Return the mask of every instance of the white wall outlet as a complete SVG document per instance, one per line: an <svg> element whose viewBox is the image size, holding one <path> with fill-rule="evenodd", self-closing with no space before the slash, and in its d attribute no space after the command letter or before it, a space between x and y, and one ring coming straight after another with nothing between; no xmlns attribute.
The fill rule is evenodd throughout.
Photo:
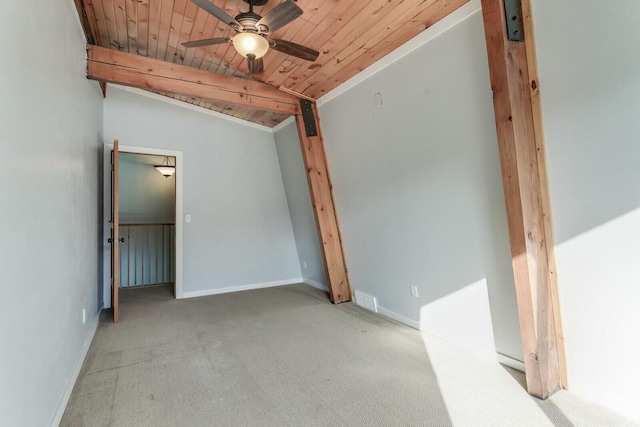
<svg viewBox="0 0 640 427"><path fill-rule="evenodd" d="M82 323L85 324L86 322L86 311L84 307L82 310Z"/></svg>
<svg viewBox="0 0 640 427"><path fill-rule="evenodd" d="M419 297L418 290L417 286L411 285L410 287L411 291L411 295L416 298L418 298Z"/></svg>
<svg viewBox="0 0 640 427"><path fill-rule="evenodd" d="M185 219L186 223L191 223L191 216L192 215L188 214L186 216L185 214Z"/></svg>
<svg viewBox="0 0 640 427"><path fill-rule="evenodd" d="M303 262L304 269L307 269L308 268L306 260L305 262Z"/></svg>

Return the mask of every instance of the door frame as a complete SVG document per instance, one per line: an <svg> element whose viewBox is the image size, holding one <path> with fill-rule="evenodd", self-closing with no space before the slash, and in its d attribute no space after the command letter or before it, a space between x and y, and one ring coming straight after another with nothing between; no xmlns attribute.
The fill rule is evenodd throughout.
<svg viewBox="0 0 640 427"><path fill-rule="evenodd" d="M182 151L126 145L122 144L120 139L119 153L145 154L175 157L176 161L175 226L175 267L175 299L183 299L183 178L183 155ZM113 143L104 143L103 164L104 183L103 202L104 219L103 230L103 283L110 283L111 277L111 248L108 242L111 230L109 221L111 217L111 153L113 149ZM103 286L103 308L111 308L111 291L110 286Z"/></svg>

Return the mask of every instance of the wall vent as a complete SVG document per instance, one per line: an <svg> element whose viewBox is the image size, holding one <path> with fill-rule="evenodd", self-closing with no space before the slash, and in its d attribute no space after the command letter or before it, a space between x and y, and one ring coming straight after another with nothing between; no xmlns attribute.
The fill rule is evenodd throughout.
<svg viewBox="0 0 640 427"><path fill-rule="evenodd" d="M359 291L354 291L355 300L356 304L374 312L378 311L377 305L377 301L375 297L365 294Z"/></svg>

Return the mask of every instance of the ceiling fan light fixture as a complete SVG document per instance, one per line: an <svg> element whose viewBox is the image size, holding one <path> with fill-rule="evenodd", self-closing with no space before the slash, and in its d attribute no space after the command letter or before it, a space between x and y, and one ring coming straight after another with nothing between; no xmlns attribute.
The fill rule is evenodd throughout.
<svg viewBox="0 0 640 427"><path fill-rule="evenodd" d="M264 56L268 50L269 46L269 42L262 36L252 32L243 32L236 34L233 38L233 45L239 54L246 58L250 55L253 55L256 59Z"/></svg>

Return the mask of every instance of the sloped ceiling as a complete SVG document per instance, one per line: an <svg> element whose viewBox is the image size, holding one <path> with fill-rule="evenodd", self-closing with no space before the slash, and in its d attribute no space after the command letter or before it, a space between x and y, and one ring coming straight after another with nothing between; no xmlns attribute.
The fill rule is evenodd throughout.
<svg viewBox="0 0 640 427"><path fill-rule="evenodd" d="M296 0L305 13L301 17L272 34L270 38L283 39L308 46L320 52L319 58L313 63L270 49L264 59L265 73L249 77L245 61L230 44L186 49L180 43L207 38L233 36L235 31L188 0L81 0L97 45L135 54L202 69L217 73L255 79L279 87L289 89L315 99L330 91L467 2L466 0ZM285 114L262 111L225 103L214 103L195 98L171 95L176 99L271 127L275 126L286 118ZM210 0L232 16L248 10L248 5L241 0ZM280 0L270 0L263 6L254 8L256 13L263 15L279 4Z"/></svg>

